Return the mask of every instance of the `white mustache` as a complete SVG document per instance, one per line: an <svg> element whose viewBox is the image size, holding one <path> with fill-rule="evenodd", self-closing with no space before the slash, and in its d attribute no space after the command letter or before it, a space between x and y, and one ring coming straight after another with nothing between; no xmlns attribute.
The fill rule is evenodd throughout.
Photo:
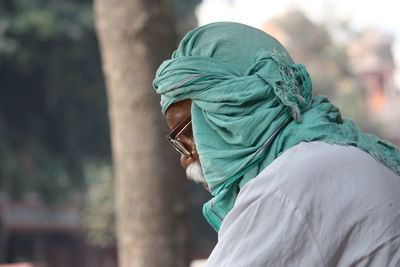
<svg viewBox="0 0 400 267"><path fill-rule="evenodd" d="M201 167L199 161L196 161L192 163L186 168L186 175L188 179L193 181L197 183L206 183L206 179L205 178Z"/></svg>

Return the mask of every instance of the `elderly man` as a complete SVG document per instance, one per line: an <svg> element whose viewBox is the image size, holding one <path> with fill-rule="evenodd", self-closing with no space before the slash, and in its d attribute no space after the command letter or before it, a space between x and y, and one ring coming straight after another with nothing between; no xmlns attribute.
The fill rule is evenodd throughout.
<svg viewBox="0 0 400 267"><path fill-rule="evenodd" d="M359 131L351 121L341 118L339 110L324 97L311 98L311 80L304 66L295 64L283 46L272 37L261 31L245 25L225 22L211 24L195 29L186 35L170 60L165 61L157 71L154 86L161 97L162 111L172 132L167 136L171 143L181 154L181 164L186 170L188 178L204 184L214 197L204 205L203 212L207 220L218 232L218 243L207 261L207 266L400 266L400 158L398 148L376 137Z"/></svg>

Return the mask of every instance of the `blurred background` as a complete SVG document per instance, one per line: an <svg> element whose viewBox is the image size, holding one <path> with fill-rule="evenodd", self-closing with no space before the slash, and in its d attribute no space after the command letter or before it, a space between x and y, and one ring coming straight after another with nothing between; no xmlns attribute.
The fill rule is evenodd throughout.
<svg viewBox="0 0 400 267"><path fill-rule="evenodd" d="M0 264L29 262L35 266L58 267L107 267L118 266L114 224L115 218L112 162L105 82L103 76L92 0L0 0ZM399 146L400 142L400 70L395 66L400 66L400 21L392 0L370 1L347 0L345 4L338 1L279 1L275 2L256 0L171 0L170 7L178 39L196 26L216 21L237 21L259 28L274 36L285 45L296 62L306 65L313 79L314 93L326 95L340 108L344 117L352 119L363 131L375 134ZM189 260L207 258L217 240L216 234L201 216L202 204L211 197L201 186L188 183L190 228Z"/></svg>

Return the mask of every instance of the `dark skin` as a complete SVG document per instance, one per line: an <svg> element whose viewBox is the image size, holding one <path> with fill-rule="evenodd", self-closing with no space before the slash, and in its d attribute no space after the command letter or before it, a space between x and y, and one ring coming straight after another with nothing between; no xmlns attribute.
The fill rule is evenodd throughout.
<svg viewBox="0 0 400 267"><path fill-rule="evenodd" d="M168 126L171 130L175 128L187 118L191 115L191 100L187 99L173 104L167 109L166 114L166 121ZM179 139L183 145L191 151L191 156L187 157L181 154L180 162L181 166L186 169L189 165L198 160L199 160L199 156L197 152L193 135L191 127L187 132L179 136ZM204 184L204 187L209 191L207 184Z"/></svg>

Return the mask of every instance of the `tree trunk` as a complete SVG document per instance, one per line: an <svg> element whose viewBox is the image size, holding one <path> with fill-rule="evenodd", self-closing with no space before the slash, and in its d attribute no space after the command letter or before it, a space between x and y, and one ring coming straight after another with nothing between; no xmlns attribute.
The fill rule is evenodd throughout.
<svg viewBox="0 0 400 267"><path fill-rule="evenodd" d="M116 218L119 261L121 267L146 267L150 266L177 267L188 265L187 248L188 235L186 210L187 206L185 180L178 170L178 159L165 140L166 127L160 111L159 99L151 85L157 67L171 52L175 39L173 25L170 19L167 1L143 0L95 0L96 25L101 48L103 67L107 85L116 191Z"/></svg>

